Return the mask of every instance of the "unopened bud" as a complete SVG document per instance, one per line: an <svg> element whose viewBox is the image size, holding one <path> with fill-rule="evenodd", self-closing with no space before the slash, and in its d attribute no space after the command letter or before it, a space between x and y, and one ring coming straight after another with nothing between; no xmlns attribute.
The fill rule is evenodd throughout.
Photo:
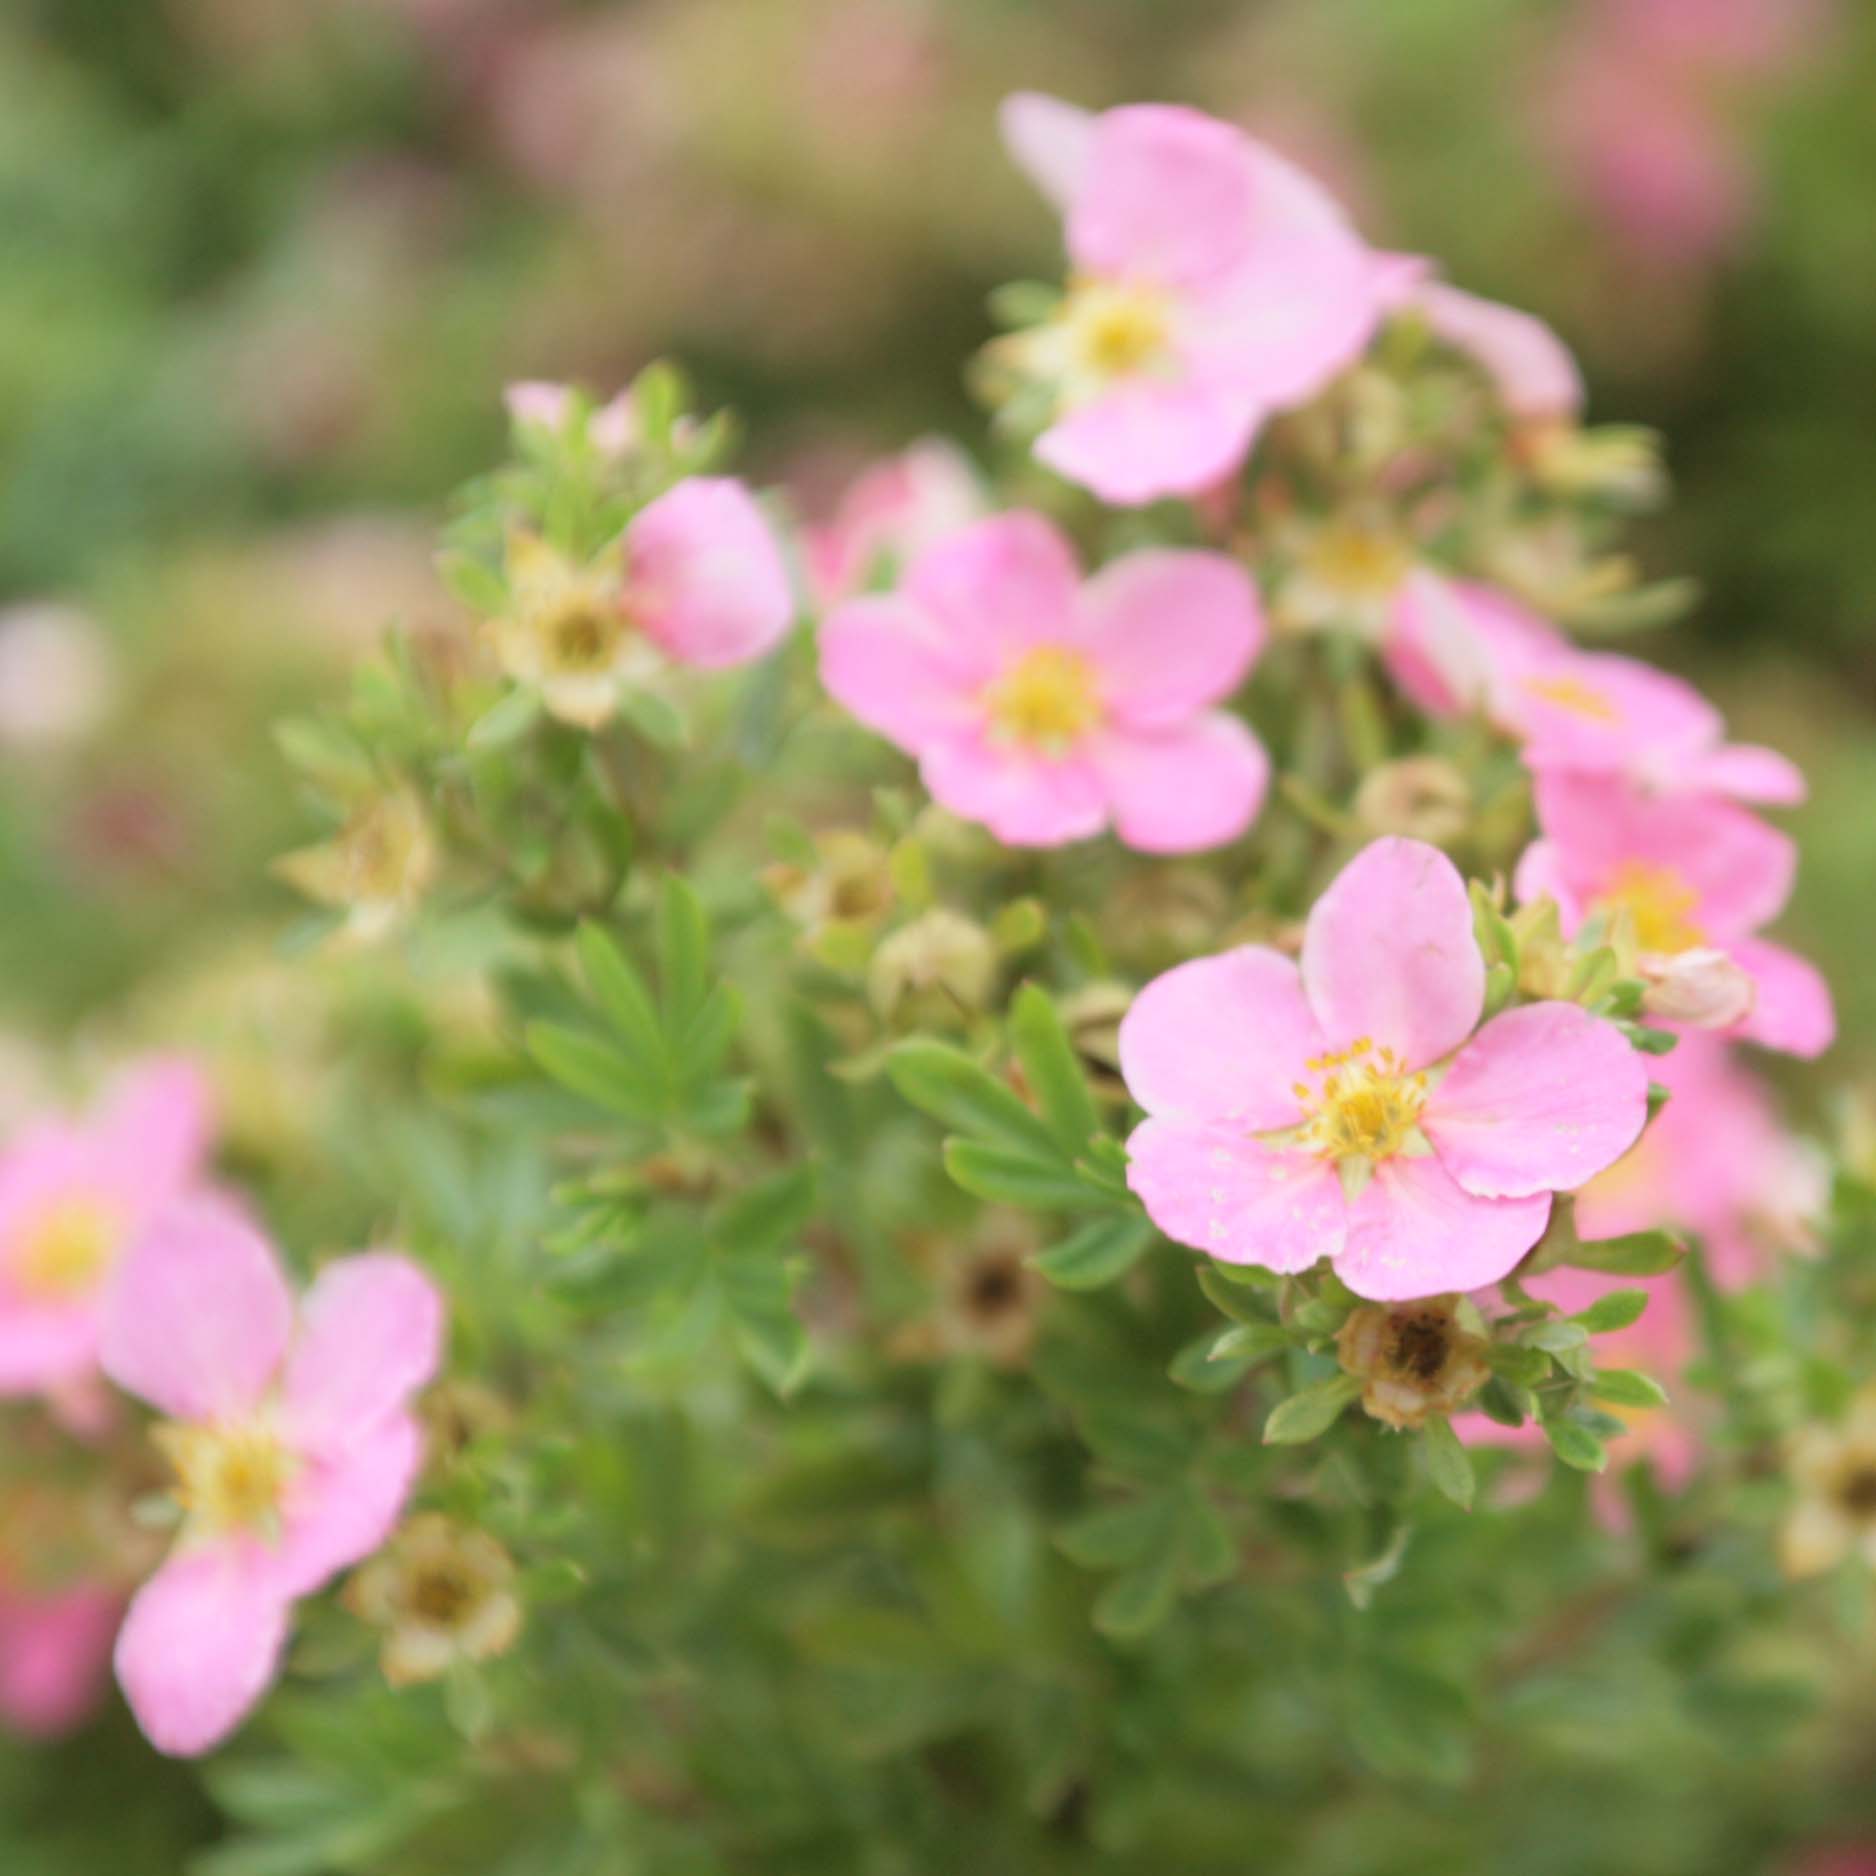
<svg viewBox="0 0 1876 1876"><path fill-rule="evenodd" d="M1471 814L1471 791L1456 766L1439 757L1413 756L1384 763L1368 774L1355 795L1354 811L1364 830L1380 835L1397 835L1441 845L1464 831Z"/></svg>
<svg viewBox="0 0 1876 1876"><path fill-rule="evenodd" d="M1418 1429L1431 1418L1448 1416L1475 1394L1490 1377L1486 1340L1461 1326L1455 1298L1432 1298L1395 1307L1364 1305L1349 1315L1336 1337L1341 1368L1363 1381L1362 1405L1369 1415L1396 1429Z"/></svg>
<svg viewBox="0 0 1876 1876"><path fill-rule="evenodd" d="M1673 954L1643 952L1636 960L1636 971L1644 985L1643 1010L1651 1017L1701 1028L1729 1028L1744 1019L1753 1009L1757 989L1751 975L1723 951L1710 947L1698 947Z"/></svg>
<svg viewBox="0 0 1876 1876"><path fill-rule="evenodd" d="M886 938L875 954L867 978L868 995L882 1018L903 1028L951 1027L986 1007L994 986L998 956L991 936L982 926L951 911L937 907Z"/></svg>

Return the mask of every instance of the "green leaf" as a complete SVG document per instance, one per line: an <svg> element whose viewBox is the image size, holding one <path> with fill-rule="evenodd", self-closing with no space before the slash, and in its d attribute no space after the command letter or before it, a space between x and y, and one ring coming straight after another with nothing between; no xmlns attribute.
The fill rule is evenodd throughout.
<svg viewBox="0 0 1876 1876"><path fill-rule="evenodd" d="M1665 1390L1649 1376L1638 1371L1621 1369L1605 1369L1598 1372L1591 1387L1595 1397L1618 1406L1638 1408L1652 1408L1667 1404L1669 1398Z"/></svg>
<svg viewBox="0 0 1876 1876"><path fill-rule="evenodd" d="M1175 1546L1168 1543L1163 1552L1113 1580L1096 1600L1092 1614L1096 1628L1116 1640L1132 1640L1143 1636L1163 1622L1175 1603L1178 1554Z"/></svg>
<svg viewBox="0 0 1876 1876"><path fill-rule="evenodd" d="M1119 1278L1132 1266L1156 1239L1151 1221L1139 1216L1099 1217L1084 1224L1063 1241L1027 1260L1052 1283L1067 1290L1096 1289Z"/></svg>
<svg viewBox="0 0 1876 1876"><path fill-rule="evenodd" d="M1474 1501L1475 1481L1472 1463L1467 1450L1447 1419L1439 1418L1428 1422L1422 1433L1422 1447L1432 1482L1443 1495L1463 1510L1471 1510Z"/></svg>
<svg viewBox="0 0 1876 1876"><path fill-rule="evenodd" d="M681 714L669 701L649 691L634 688L624 691L619 698L618 714L647 742L662 750L678 750L685 747L689 738L689 728Z"/></svg>
<svg viewBox="0 0 1876 1876"><path fill-rule="evenodd" d="M1592 1334L1605 1333L1625 1328L1638 1320L1647 1308L1649 1297L1648 1292L1633 1287L1609 1292L1587 1308L1573 1315L1570 1320Z"/></svg>
<svg viewBox="0 0 1876 1876"><path fill-rule="evenodd" d="M729 1312L732 1337L741 1356L780 1398L790 1395L806 1375L812 1353L805 1332L790 1304L792 1277L785 1263L766 1253L722 1259L718 1273Z"/></svg>
<svg viewBox="0 0 1876 1876"><path fill-rule="evenodd" d="M541 700L538 691L524 687L513 690L477 719L467 734L467 747L472 750L483 751L501 747L518 740L532 728L541 715Z"/></svg>
<svg viewBox="0 0 1876 1876"><path fill-rule="evenodd" d="M577 1030L551 1023L539 1022L528 1025L524 1033L529 1053L545 1072L564 1087L599 1106L638 1122L649 1123L661 1118L664 1106L662 1090L648 1081L640 1069L616 1049Z"/></svg>
<svg viewBox="0 0 1876 1876"><path fill-rule="evenodd" d="M947 1139L943 1151L944 1166L956 1184L979 1198L1036 1210L1109 1210L1112 1202L1053 1157L1042 1157L1021 1148L955 1138Z"/></svg>
<svg viewBox="0 0 1876 1876"><path fill-rule="evenodd" d="M488 562L461 551L451 550L437 555L436 570L445 587L470 610L486 614L498 614L506 610L509 600L507 585L500 571Z"/></svg>
<svg viewBox="0 0 1876 1876"><path fill-rule="evenodd" d="M1550 1364L1541 1351L1514 1343L1496 1342L1488 1350L1488 1359L1494 1373L1522 1387L1534 1387L1546 1379L1550 1372Z"/></svg>
<svg viewBox="0 0 1876 1876"><path fill-rule="evenodd" d="M1600 1473L1607 1466L1607 1453L1603 1441L1587 1427L1572 1419L1566 1417L1542 1423L1545 1435L1560 1461L1575 1469Z"/></svg>
<svg viewBox="0 0 1876 1876"><path fill-rule="evenodd" d="M1196 1280L1202 1292L1224 1315L1239 1323L1268 1323L1271 1319L1266 1309L1260 1306L1258 1290L1238 1282L1225 1269L1211 1263L1198 1266Z"/></svg>
<svg viewBox="0 0 1876 1876"><path fill-rule="evenodd" d="M649 1072L663 1072L668 1058L664 1038L652 999L643 979L625 957L609 934L590 922L581 926L576 937L576 946L586 980L609 1023L631 1056Z"/></svg>
<svg viewBox="0 0 1876 1876"><path fill-rule="evenodd" d="M794 1247L812 1212L816 1197L817 1168L806 1162L746 1189L726 1204L713 1233L720 1247L729 1253L766 1256Z"/></svg>
<svg viewBox="0 0 1876 1876"><path fill-rule="evenodd" d="M1062 1158L1051 1131L1010 1089L964 1052L935 1040L913 1039L895 1046L888 1059L888 1073L903 1098L950 1129L971 1139L1025 1147L1032 1155L1061 1166Z"/></svg>
<svg viewBox="0 0 1876 1876"><path fill-rule="evenodd" d="M1131 1566L1168 1543L1177 1515L1177 1499L1170 1493L1159 1493L1118 1504L1104 1505L1083 1514L1056 1532L1055 1543L1075 1563L1086 1569L1115 1569Z"/></svg>
<svg viewBox="0 0 1876 1876"><path fill-rule="evenodd" d="M1071 1159L1083 1153L1091 1137L1100 1131L1100 1118L1083 1069L1052 999L1036 985L1026 984L1019 989L1012 1004L1009 1026L1011 1039L1026 1080L1059 1144Z"/></svg>
<svg viewBox="0 0 1876 1876"><path fill-rule="evenodd" d="M1216 1362L1244 1359L1261 1359L1287 1349L1294 1339L1281 1322L1261 1320L1248 1320L1236 1324L1216 1336L1210 1343L1207 1359Z"/></svg>
<svg viewBox="0 0 1876 1876"><path fill-rule="evenodd" d="M693 885L674 872L666 877L660 903L657 936L665 1032L674 1044L688 1032L702 1010L709 988L710 935L706 914Z"/></svg>
<svg viewBox="0 0 1876 1876"><path fill-rule="evenodd" d="M1265 1444L1300 1444L1314 1440L1329 1429L1361 1391L1362 1383L1357 1376L1338 1375L1291 1396L1274 1409L1265 1423L1263 1438Z"/></svg>
<svg viewBox="0 0 1876 1876"><path fill-rule="evenodd" d="M1560 1356L1581 1347L1588 1341L1588 1332L1579 1322L1563 1319L1548 1319L1532 1323L1522 1331L1521 1339L1526 1346Z"/></svg>
<svg viewBox="0 0 1876 1876"><path fill-rule="evenodd" d="M1658 1275L1675 1268L1686 1255L1685 1245L1671 1233L1659 1229L1588 1243L1580 1243L1568 1248L1559 1260L1573 1267L1623 1275Z"/></svg>

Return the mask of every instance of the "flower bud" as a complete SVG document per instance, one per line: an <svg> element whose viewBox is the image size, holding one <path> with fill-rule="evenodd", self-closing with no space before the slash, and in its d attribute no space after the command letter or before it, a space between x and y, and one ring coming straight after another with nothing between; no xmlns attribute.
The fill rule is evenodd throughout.
<svg viewBox="0 0 1876 1876"><path fill-rule="evenodd" d="M762 879L784 914L799 926L802 949L839 969L853 953L864 960L866 940L893 905L894 889L888 852L878 841L852 830L832 830L815 838L816 861L813 866L782 864L766 868Z"/></svg>
<svg viewBox="0 0 1876 1876"><path fill-rule="evenodd" d="M986 1007L993 989L997 967L997 951L989 933L981 926L945 908L935 908L894 933L876 951L867 978L868 996L883 1019L902 1028L951 1027Z"/></svg>
<svg viewBox="0 0 1876 1876"><path fill-rule="evenodd" d="M1753 1008L1756 992L1753 977L1723 951L1710 947L1699 947L1673 954L1643 953L1636 959L1636 971L1644 986L1643 1009L1651 1017L1701 1028L1729 1028L1744 1019Z"/></svg>
<svg viewBox="0 0 1876 1876"><path fill-rule="evenodd" d="M1413 756L1384 763L1367 774L1355 795L1354 810L1365 831L1380 835L1398 835L1438 844L1452 840L1465 829L1471 814L1471 790L1456 767L1440 757Z"/></svg>
<svg viewBox="0 0 1876 1876"><path fill-rule="evenodd" d="M1461 1326L1456 1298L1433 1298L1394 1307L1366 1304L1349 1315L1336 1337L1341 1368L1363 1381L1362 1405L1369 1415L1396 1429L1418 1429L1431 1418L1449 1415L1471 1398L1490 1377L1486 1341Z"/></svg>

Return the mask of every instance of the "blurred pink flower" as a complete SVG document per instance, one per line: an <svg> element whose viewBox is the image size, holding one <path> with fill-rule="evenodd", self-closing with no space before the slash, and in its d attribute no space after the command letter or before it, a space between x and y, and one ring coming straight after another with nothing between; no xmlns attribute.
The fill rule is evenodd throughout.
<svg viewBox="0 0 1876 1876"><path fill-rule="evenodd" d="M1791 839L1731 802L1709 795L1650 796L1618 777L1552 772L1537 775L1536 802L1542 837L1528 848L1516 871L1516 891L1525 903L1547 894L1558 902L1565 935L1573 935L1590 916L1626 914L1641 952L1671 957L1697 948L1719 948L1754 979L1754 1008L1733 1033L1769 1048L1813 1058L1835 1038L1831 993L1814 967L1798 955L1757 935L1786 905L1797 859Z"/></svg>
<svg viewBox="0 0 1876 1876"><path fill-rule="evenodd" d="M557 435L565 426L575 406L575 388L563 383L534 380L509 383L503 396L511 421L519 428L540 428ZM628 455L638 442L638 422L632 394L628 388L591 412L586 433L600 456L617 461Z"/></svg>
<svg viewBox="0 0 1876 1876"><path fill-rule="evenodd" d="M1163 1232L1223 1260L1298 1272L1327 1256L1349 1288L1369 1300L1396 1301L1482 1287L1506 1275L1545 1231L1554 1191L1571 1190L1615 1162L1637 1139L1645 1119L1648 1071L1618 1030L1571 1003L1539 1002L1504 1012L1473 1034L1483 1010L1485 975L1464 880L1440 851L1417 841L1389 837L1365 847L1318 899L1306 925L1300 963L1259 945L1185 963L1146 985L1120 1027L1120 1065L1128 1087L1148 1116L1129 1141L1131 1185Z"/></svg>
<svg viewBox="0 0 1876 1876"><path fill-rule="evenodd" d="M1254 587L1242 568L1223 556L1198 551L1146 550L1116 560L1083 584L1069 543L1040 515L1018 512L979 521L918 554L895 593L851 599L832 612L821 633L822 678L831 695L862 721L916 756L933 799L1015 846L1053 846L1097 834L1111 822L1122 842L1145 851L1189 851L1223 844L1245 832L1262 804L1269 759L1247 726L1219 706L1243 680L1261 648L1265 631Z"/></svg>
<svg viewBox="0 0 1876 1876"><path fill-rule="evenodd" d="M422 1436L409 1401L437 1369L443 1325L442 1301L427 1275L404 1257L382 1252L343 1258L325 1268L296 1308L271 1246L232 1204L204 1198L171 1208L128 1256L109 1299L102 1335L102 1363L113 1382L169 1416L153 1436L175 1468L185 1521L175 1549L133 1599L115 1649L118 1676L143 1731L165 1753L193 1756L218 1743L238 1724L275 1676L294 1601L383 1544L402 1508L422 1461Z"/></svg>
<svg viewBox="0 0 1876 1876"><path fill-rule="evenodd" d="M50 1592L34 1592L0 1580L0 1725L31 1737L51 1739L78 1728L95 1709L102 1693L123 1598L102 1585L80 1583Z"/></svg>
<svg viewBox="0 0 1876 1876"><path fill-rule="evenodd" d="M41 602L0 610L0 749L49 750L78 742L98 727L111 708L116 689L116 671L111 642L96 622L78 608L51 602Z"/></svg>
<svg viewBox="0 0 1876 1876"><path fill-rule="evenodd" d="M94 1368L104 1302L122 1263L167 1209L201 1186L212 1124L206 1081L192 1065L180 1059L156 1059L137 1066L122 1078L99 1113L82 1121L45 1119L28 1125L0 1153L0 1393L53 1392L83 1381Z"/></svg>
<svg viewBox="0 0 1876 1876"><path fill-rule="evenodd" d="M957 446L942 438L927 438L869 468L846 489L829 521L805 530L805 547L813 589L823 608L860 592L881 571L889 572L985 513L985 494L968 457Z"/></svg>
<svg viewBox="0 0 1876 1876"><path fill-rule="evenodd" d="M1312 395L1361 353L1380 311L1371 257L1330 197L1291 164L1231 126L1179 106L1129 106L1094 115L1038 94L1018 94L1003 107L1004 136L1017 162L1063 212L1072 283L1054 318L1001 344L1020 374L1047 387L1055 414L1035 446L1038 459L1112 503L1133 504L1201 491L1237 470L1266 416Z"/></svg>

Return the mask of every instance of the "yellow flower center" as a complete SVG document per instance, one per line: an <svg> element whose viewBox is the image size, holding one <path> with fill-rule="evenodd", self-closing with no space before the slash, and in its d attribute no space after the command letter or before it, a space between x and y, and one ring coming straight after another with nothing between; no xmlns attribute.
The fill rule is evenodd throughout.
<svg viewBox="0 0 1876 1876"><path fill-rule="evenodd" d="M1310 544L1306 557L1309 572L1335 590L1365 597L1390 595L1404 582L1413 567L1414 555L1404 540L1391 530L1344 520L1324 527Z"/></svg>
<svg viewBox="0 0 1876 1876"><path fill-rule="evenodd" d="M1373 1164L1393 1157L1411 1146L1429 1087L1425 1073L1409 1073L1392 1049L1378 1049L1364 1037L1344 1051L1312 1058L1307 1066L1322 1077L1316 1088L1300 1082L1293 1089L1308 1116L1300 1137L1322 1157L1339 1161L1360 1160Z"/></svg>
<svg viewBox="0 0 1876 1876"><path fill-rule="evenodd" d="M1676 868L1628 860L1617 868L1597 901L1599 909L1611 916L1627 914L1638 946L1647 952L1673 955L1703 945L1706 936L1691 915L1699 905L1699 894Z"/></svg>
<svg viewBox="0 0 1876 1876"><path fill-rule="evenodd" d="M14 1281L27 1296L44 1301L62 1301L84 1293L94 1285L113 1261L121 1239L122 1219L112 1206L89 1197L73 1196L57 1200L27 1227L23 1250L14 1267Z"/></svg>
<svg viewBox="0 0 1876 1876"><path fill-rule="evenodd" d="M1052 753L1060 753L1099 723L1101 707L1097 677L1091 662L1079 652L1057 646L1041 646L1024 653L1003 676L987 687L986 701L993 730L1003 739Z"/></svg>
<svg viewBox="0 0 1876 1876"><path fill-rule="evenodd" d="M1058 315L1075 368L1100 385L1143 371L1166 351L1172 327L1164 295L1149 287L1091 280L1072 287Z"/></svg>
<svg viewBox="0 0 1876 1876"><path fill-rule="evenodd" d="M176 1496L187 1515L211 1535L246 1532L275 1535L282 1495L294 1471L294 1458L269 1425L257 1421L224 1426L166 1423L152 1434L177 1474Z"/></svg>
<svg viewBox="0 0 1876 1876"><path fill-rule="evenodd" d="M606 612L583 594L574 594L547 614L539 626L545 665L552 674L560 676L599 675L611 668L626 630L624 616Z"/></svg>
<svg viewBox="0 0 1876 1876"><path fill-rule="evenodd" d="M1618 726L1622 720L1621 713L1604 694L1579 678L1568 676L1526 678L1522 686L1529 695L1594 722Z"/></svg>

